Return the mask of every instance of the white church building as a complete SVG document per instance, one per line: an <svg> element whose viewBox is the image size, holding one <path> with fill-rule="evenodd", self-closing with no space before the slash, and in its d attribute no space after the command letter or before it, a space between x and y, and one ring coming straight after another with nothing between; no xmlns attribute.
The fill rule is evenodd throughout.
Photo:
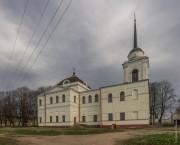
<svg viewBox="0 0 180 145"><path fill-rule="evenodd" d="M102 87L98 89L92 90L84 81L77 77L74 71L72 76L61 81L51 89L44 93L39 95L37 100L38 108L38 126L53 126L68 127L73 126L78 124L86 126L95 127L109 127L107 128L115 127L119 128L124 127L148 127L150 123L150 116L149 93L149 79L148 75L149 69L149 58L145 56L143 50L137 46L136 20L134 20L134 47L129 53L128 57L128 61L126 61L122 64L124 73L124 83L115 85Z"/></svg>

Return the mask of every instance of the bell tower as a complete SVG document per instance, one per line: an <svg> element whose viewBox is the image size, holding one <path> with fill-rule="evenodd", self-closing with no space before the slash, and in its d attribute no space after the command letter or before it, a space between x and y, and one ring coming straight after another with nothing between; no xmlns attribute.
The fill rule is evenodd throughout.
<svg viewBox="0 0 180 145"><path fill-rule="evenodd" d="M136 18L134 13L134 46L133 48L128 55L128 61L125 62L121 65L123 65L124 75L124 83L136 82L138 81L145 80L149 79L149 59L148 57L144 55L144 51L140 48L138 47L137 42L137 37L136 22Z"/></svg>

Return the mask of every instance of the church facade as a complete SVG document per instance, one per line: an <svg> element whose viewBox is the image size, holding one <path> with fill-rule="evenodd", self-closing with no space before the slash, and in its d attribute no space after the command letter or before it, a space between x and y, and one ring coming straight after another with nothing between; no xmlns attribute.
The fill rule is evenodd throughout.
<svg viewBox="0 0 180 145"><path fill-rule="evenodd" d="M38 96L37 102L38 106L38 126L56 126L67 127L79 124L87 126L106 127L117 127L117 128L134 126L139 127L145 127L149 126L150 122L149 92L149 79L148 75L149 69L149 58L144 55L144 51L140 48L137 45L136 20L134 20L134 48L130 52L128 56L128 61L123 63L124 79L124 83L115 85L102 87L98 89L92 90L84 81L77 77L74 71L72 76L63 80L46 92Z"/></svg>

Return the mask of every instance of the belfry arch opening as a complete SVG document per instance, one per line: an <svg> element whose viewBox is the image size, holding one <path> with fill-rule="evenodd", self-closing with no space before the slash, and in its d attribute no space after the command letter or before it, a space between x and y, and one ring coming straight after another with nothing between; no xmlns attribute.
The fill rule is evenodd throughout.
<svg viewBox="0 0 180 145"><path fill-rule="evenodd" d="M134 82L138 81L138 70L136 69L132 71L132 82Z"/></svg>

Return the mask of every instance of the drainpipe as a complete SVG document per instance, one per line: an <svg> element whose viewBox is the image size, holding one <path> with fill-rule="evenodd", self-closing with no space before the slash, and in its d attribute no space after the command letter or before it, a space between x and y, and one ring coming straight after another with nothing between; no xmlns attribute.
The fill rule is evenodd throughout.
<svg viewBox="0 0 180 145"><path fill-rule="evenodd" d="M44 94L45 106L44 110L45 108L44 112L45 110L45 127L46 125L46 95Z"/></svg>

